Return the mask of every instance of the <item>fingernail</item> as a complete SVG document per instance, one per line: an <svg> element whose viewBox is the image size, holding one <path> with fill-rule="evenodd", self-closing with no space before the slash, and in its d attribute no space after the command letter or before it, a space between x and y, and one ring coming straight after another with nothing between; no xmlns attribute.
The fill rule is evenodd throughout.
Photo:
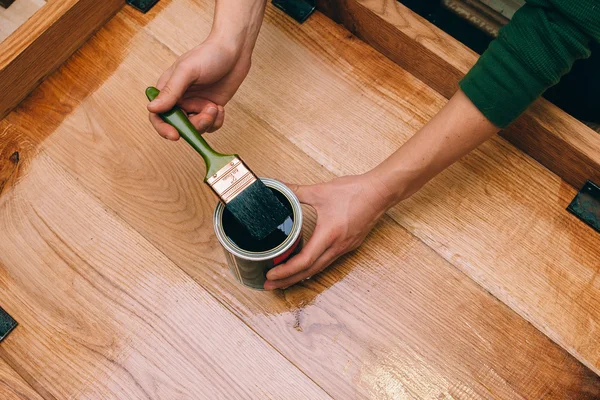
<svg viewBox="0 0 600 400"><path fill-rule="evenodd" d="M206 109L205 113L206 113L214 117L217 115L218 111L217 107L211 106L210 106Z"/></svg>
<svg viewBox="0 0 600 400"><path fill-rule="evenodd" d="M278 277L277 273L273 271L269 271L266 276L268 280L277 280L278 278Z"/></svg>
<svg viewBox="0 0 600 400"><path fill-rule="evenodd" d="M204 119L200 121L198 126L198 130L202 132L205 131L212 125L212 121L211 121Z"/></svg>

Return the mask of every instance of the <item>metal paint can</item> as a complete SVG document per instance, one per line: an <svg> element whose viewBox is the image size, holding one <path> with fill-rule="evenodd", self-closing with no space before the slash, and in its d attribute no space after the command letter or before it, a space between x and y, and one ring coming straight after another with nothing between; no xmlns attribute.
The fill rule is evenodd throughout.
<svg viewBox="0 0 600 400"><path fill-rule="evenodd" d="M224 250L228 266L235 279L246 287L258 290L264 290L264 283L266 279L266 273L272 268L284 262L300 251L302 247L302 210L300 202L293 192L287 186L276 180L268 178L260 178L265 185L272 190L277 197L292 211L291 221L287 221L288 225L284 228L289 232L279 244L273 243L274 247L257 250L255 249L249 250L242 247L232 238L241 234L240 230L233 231L233 225L227 215L224 216L225 206L222 202L218 203L214 211L213 222L216 235Z"/></svg>

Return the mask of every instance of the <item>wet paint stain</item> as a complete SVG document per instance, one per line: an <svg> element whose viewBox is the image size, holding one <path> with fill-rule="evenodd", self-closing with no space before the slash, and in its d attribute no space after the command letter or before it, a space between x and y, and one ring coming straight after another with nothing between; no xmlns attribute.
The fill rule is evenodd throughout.
<svg viewBox="0 0 600 400"><path fill-rule="evenodd" d="M303 309L296 309L294 313L294 329L299 332L303 332L303 329L301 325L301 319L303 315Z"/></svg>

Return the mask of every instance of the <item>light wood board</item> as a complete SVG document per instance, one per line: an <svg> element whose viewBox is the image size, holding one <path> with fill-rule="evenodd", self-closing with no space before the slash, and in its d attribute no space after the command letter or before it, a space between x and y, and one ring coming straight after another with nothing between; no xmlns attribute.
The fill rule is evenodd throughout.
<svg viewBox="0 0 600 400"><path fill-rule="evenodd" d="M4 400L42 400L42 397L17 374L3 359L0 359L0 398Z"/></svg>
<svg viewBox="0 0 600 400"><path fill-rule="evenodd" d="M223 254L212 232L211 217L215 199L200 181L204 170L200 158L183 143L169 143L156 136L147 120L143 91L180 53L207 35L212 17L211 2L176 0L161 3L145 17L126 8L3 122L7 132L12 132L12 149L23 149L24 167L14 172L0 197L0 272L0 295L23 328L1 345L3 358L21 369L32 386L56 396L138 398L171 398L178 394L196 398L205 389L187 384L197 379L215 392L291 398L330 396L336 398L556 398L593 399L600 395L599 378L480 286L424 242L418 231L395 222L396 214L384 217L363 247L320 276L284 292L264 293L241 288L228 273ZM357 137L378 142L373 152L365 151L353 160L366 168L417 129L446 100L319 13L301 26L269 6L250 76L228 108L225 128L207 138L220 151L239 151L258 174L306 184L326 180L349 169L344 160L355 152L350 137L364 150L369 149ZM294 395L282 384L264 382L273 376L286 378ZM491 143L503 152L506 145L500 140ZM527 159L515 152L516 165ZM199 367L209 363L217 374ZM445 210L450 216L457 210L449 205ZM314 216L309 213L307 225L314 225ZM440 198L430 194L429 203Z"/></svg>
<svg viewBox="0 0 600 400"><path fill-rule="evenodd" d="M318 1L318 8L345 26L376 49L447 98L451 97L458 88L458 82L477 61L478 55L456 40L395 0L337 0L333 1ZM578 190L589 179L600 181L600 137L585 125L541 97L530 109L500 134Z"/></svg>
<svg viewBox="0 0 600 400"><path fill-rule="evenodd" d="M125 0L48 0L46 4L30 18L22 24L5 40L0 42L0 111L0 120L16 106L42 81L57 68L123 6Z"/></svg>
<svg viewBox="0 0 600 400"><path fill-rule="evenodd" d="M175 265L168 258L83 189L63 168L42 154L37 159L24 182L1 199L0 249L2 266L0 295L13 316L19 319L20 327L1 344L3 357L26 371L32 385L41 387L55 398L171 398L184 395L190 398L328 398L330 397Z"/></svg>
<svg viewBox="0 0 600 400"><path fill-rule="evenodd" d="M0 42L4 41L11 34L20 26L24 23L38 10L45 4L45 0L17 0L7 8L0 8Z"/></svg>

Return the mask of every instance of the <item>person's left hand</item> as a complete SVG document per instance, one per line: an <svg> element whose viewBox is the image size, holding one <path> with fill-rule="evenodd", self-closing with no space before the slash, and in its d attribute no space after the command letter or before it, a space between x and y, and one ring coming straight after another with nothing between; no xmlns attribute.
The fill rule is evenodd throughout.
<svg viewBox="0 0 600 400"><path fill-rule="evenodd" d="M369 232L391 204L388 196L380 185L366 174L357 176L349 176L335 179L327 183L307 186L289 185L302 203L312 206L317 212L317 223L314 233L301 252L286 262L270 270L267 274L267 280L264 286L266 290L285 288L310 277L322 271L342 255L355 249L360 246Z"/></svg>

